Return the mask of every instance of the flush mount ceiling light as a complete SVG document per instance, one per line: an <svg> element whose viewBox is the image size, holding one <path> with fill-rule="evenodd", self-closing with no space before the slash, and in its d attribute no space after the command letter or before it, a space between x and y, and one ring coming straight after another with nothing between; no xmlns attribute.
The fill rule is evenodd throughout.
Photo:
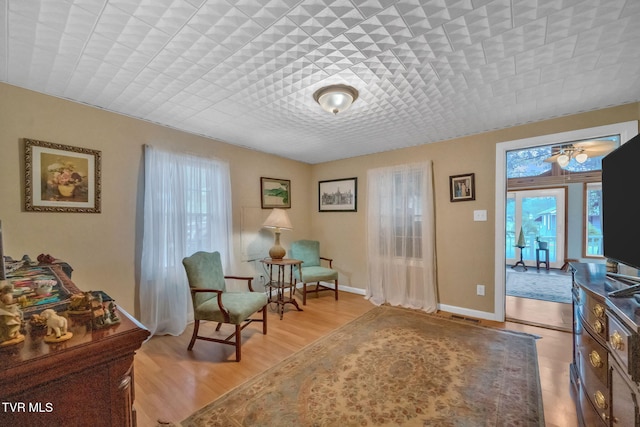
<svg viewBox="0 0 640 427"><path fill-rule="evenodd" d="M354 101L358 98L359 93L355 88L345 85L333 85L321 88L315 92L313 96L316 101L325 111L332 113L336 115L340 112L344 111L349 108Z"/></svg>

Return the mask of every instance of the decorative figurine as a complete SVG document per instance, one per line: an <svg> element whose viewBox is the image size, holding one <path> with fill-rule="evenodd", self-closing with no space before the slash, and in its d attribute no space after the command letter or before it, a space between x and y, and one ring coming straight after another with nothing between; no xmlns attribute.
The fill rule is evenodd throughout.
<svg viewBox="0 0 640 427"><path fill-rule="evenodd" d="M54 343L65 341L72 338L73 334L67 330L67 318L60 316L52 309L46 309L42 311L41 316L45 318L47 322L47 333L44 339L45 342Z"/></svg>
<svg viewBox="0 0 640 427"><path fill-rule="evenodd" d="M24 335L20 333L23 317L22 311L18 308L18 304L14 303L13 296L13 286L4 280L0 282L0 347L17 344L25 340Z"/></svg>

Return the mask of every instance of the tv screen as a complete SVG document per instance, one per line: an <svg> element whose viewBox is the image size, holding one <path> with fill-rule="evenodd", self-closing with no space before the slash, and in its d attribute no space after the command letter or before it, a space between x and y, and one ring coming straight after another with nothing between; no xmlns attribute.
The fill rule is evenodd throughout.
<svg viewBox="0 0 640 427"><path fill-rule="evenodd" d="M603 249L605 257L634 268L640 269L640 134L616 149L602 159L602 210L603 232Z"/></svg>

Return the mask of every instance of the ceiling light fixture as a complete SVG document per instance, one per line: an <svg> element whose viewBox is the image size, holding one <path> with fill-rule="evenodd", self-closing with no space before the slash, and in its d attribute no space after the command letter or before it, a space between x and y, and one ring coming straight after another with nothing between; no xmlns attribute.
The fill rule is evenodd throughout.
<svg viewBox="0 0 640 427"><path fill-rule="evenodd" d="M359 94L357 90L350 86L338 84L340 85L333 85L321 88L315 92L313 96L317 103L326 111L336 115L340 112L344 111L349 108L354 101L358 98Z"/></svg>
<svg viewBox="0 0 640 427"><path fill-rule="evenodd" d="M581 164L585 162L588 158L588 157L587 153L581 152L580 152L574 156L575 160L579 163Z"/></svg>
<svg viewBox="0 0 640 427"><path fill-rule="evenodd" d="M559 156L558 156L556 160L559 165L563 168L567 166L570 160L570 156L567 154L564 153Z"/></svg>

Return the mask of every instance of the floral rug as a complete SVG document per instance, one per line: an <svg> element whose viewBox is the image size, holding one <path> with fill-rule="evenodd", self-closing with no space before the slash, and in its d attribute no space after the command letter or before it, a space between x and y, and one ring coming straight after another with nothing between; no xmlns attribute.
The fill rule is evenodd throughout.
<svg viewBox="0 0 640 427"><path fill-rule="evenodd" d="M537 362L535 338L529 335L478 326L460 321L448 320L414 310L384 306L375 308L212 402L183 421L182 426L437 426L545 426Z"/></svg>
<svg viewBox="0 0 640 427"><path fill-rule="evenodd" d="M562 274L530 273L511 271L507 271L506 276L506 295L532 299L563 303L572 303L572 279L570 273Z"/></svg>

